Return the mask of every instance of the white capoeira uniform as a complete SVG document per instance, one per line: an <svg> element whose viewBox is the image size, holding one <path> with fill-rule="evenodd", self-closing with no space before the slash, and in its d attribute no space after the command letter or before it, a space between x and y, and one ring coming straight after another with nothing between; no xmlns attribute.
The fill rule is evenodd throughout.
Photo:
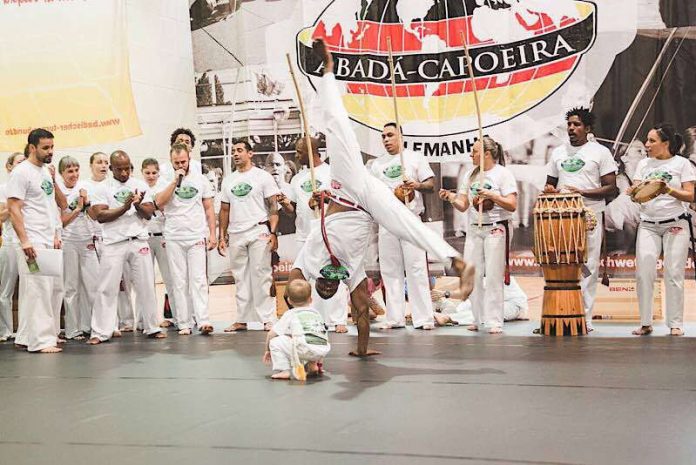
<svg viewBox="0 0 696 465"><path fill-rule="evenodd" d="M111 338L117 324L117 304L120 281L125 272L132 280L131 284L135 292L136 305L143 324L144 332L149 335L160 332L154 284L154 269L148 239L147 221L138 216L135 207L131 206L129 210L114 221L101 224L104 232L99 274L100 281L92 312L91 337L104 341ZM144 181L130 177L124 184L114 179L110 179L100 184L93 194L91 201L92 205L104 205L111 209L118 208L123 205L123 200L135 191L146 192L142 204L153 202L152 195Z"/></svg>
<svg viewBox="0 0 696 465"><path fill-rule="evenodd" d="M504 321L504 287L506 241L510 241L512 229L511 221L513 214L496 204L491 210L483 213L480 228L478 218L478 212L472 202L482 187L504 197L517 192L517 184L513 174L510 170L496 163L490 170L484 171L484 181L481 187L478 173L472 176L473 170L467 173L464 184L459 188L459 194L468 196L470 204L469 225L465 243L464 256L466 262L477 263L474 288L470 297L474 316L474 324L478 326L483 325L490 328L502 328ZM507 231L506 235L505 222L507 222Z"/></svg>
<svg viewBox="0 0 696 465"><path fill-rule="evenodd" d="M274 326L273 330L277 335L268 342L272 360L272 367L274 371L290 371L292 367L293 345L300 362L301 363L321 361L330 351L327 328L322 316L316 309L309 307L296 307L285 312Z"/></svg>
<svg viewBox="0 0 696 465"><path fill-rule="evenodd" d="M311 230L320 227L320 220L309 206L308 202L312 195L311 178L309 169L304 169L293 177L290 184L291 188L288 198L296 204L296 229L295 234L298 250L302 249ZM319 297L314 286L312 286L312 298L314 307L322 314L329 329L334 329L338 325L346 325L349 294L346 285L341 283L338 290L334 296L326 300ZM326 162L315 167L316 185L317 190L325 190L329 188L331 182L330 167Z"/></svg>
<svg viewBox="0 0 696 465"><path fill-rule="evenodd" d="M63 243L64 279L65 335L66 339L72 339L83 334L90 334L91 314L99 281L99 263L96 250L89 218L84 210L70 223L64 227L62 235ZM68 209L63 213L72 213L76 207L80 189L86 188L82 182L78 181L74 187L70 188L63 185L59 185L68 202Z"/></svg>
<svg viewBox="0 0 696 465"><path fill-rule="evenodd" d="M526 294L519 285L514 277L510 277L510 285L505 285L503 291L503 310L505 322L528 318L528 298ZM452 319L456 321L461 325L475 324L476 320L471 298L461 302L456 306L443 307L443 313L450 315ZM448 309L454 310L452 313Z"/></svg>
<svg viewBox="0 0 696 465"><path fill-rule="evenodd" d="M13 326L12 301L15 288L17 284L19 274L18 273L16 253L16 246L18 241L11 222L9 217L2 225L2 246L0 246L0 341L4 341L13 335ZM0 185L0 203L7 204L7 194L6 196L7 185Z"/></svg>
<svg viewBox="0 0 696 465"><path fill-rule="evenodd" d="M380 271L386 291L386 324L395 327L405 326L406 321L405 280L407 284L413 324L416 328L433 324L432 307L428 274L427 257L424 250L407 241L401 240L386 228L380 226L378 240ZM399 155L386 154L374 160L371 166L371 173L393 191L403 182L401 161ZM403 153L404 166L407 178L421 182L434 177L434 173L426 160L421 154L405 149ZM422 194L416 190L413 202L406 206L419 220L424 208Z"/></svg>
<svg viewBox="0 0 696 465"><path fill-rule="evenodd" d="M665 320L669 328L683 328L685 268L690 240L689 229L691 225L687 217L688 204L666 194L662 194L656 198L640 205L641 222L638 229L636 249L637 269L637 292L642 326L652 326L653 297L654 283L657 277L657 261L661 253L664 254ZM674 189L682 189L682 183L696 181L696 172L688 159L680 156L674 156L666 160L651 158L643 159L638 165L634 181L639 182L650 179L661 179Z"/></svg>
<svg viewBox="0 0 696 465"><path fill-rule="evenodd" d="M558 179L557 188L563 193L565 185L583 189L596 189L601 187L601 177L613 173L617 173L617 167L611 152L603 146L595 142L588 142L580 147L576 147L566 144L560 146L553 150L548 167L548 175ZM581 280L582 296L587 328L592 330L592 316L597 284L604 227L602 215L606 207L605 199L597 200L583 197L585 206L592 209L597 218L597 226L587 233L587 261L586 265L590 274Z"/></svg>
<svg viewBox="0 0 696 465"><path fill-rule="evenodd" d="M167 258L167 252L164 235L165 214L160 210L156 210L148 225L148 230L149 236L148 243L152 253L153 265L156 260L165 288L165 294L167 295L173 322L176 322L176 298L173 291L173 287L171 275ZM165 188L166 183L160 179L153 188L153 196Z"/></svg>
<svg viewBox="0 0 696 465"><path fill-rule="evenodd" d="M179 330L190 329L197 324L199 328L210 324L208 310L207 254L206 241L210 234L203 204L203 199L212 199L214 194L208 180L200 173L189 171L166 204L160 206L164 211L166 216L164 231L172 288L177 304L176 322Z"/></svg>
<svg viewBox="0 0 696 465"><path fill-rule="evenodd" d="M133 328L134 320L134 311L131 296L131 291L128 277L124 274L121 279L117 301L117 309L118 319L116 325L115 330L128 326ZM97 253L97 257L100 262L103 251L103 229L101 224L96 221L88 217L87 220L93 235L92 239ZM84 182L83 186L87 191L91 204L93 204L91 199L100 186L109 179L97 182L91 179Z"/></svg>
<svg viewBox="0 0 696 465"><path fill-rule="evenodd" d="M53 248L56 234L60 229L58 208L55 202L55 188L49 172L46 166L39 167L27 160L14 168L7 185L7 198L15 198L23 201L22 215L27 236L35 250ZM28 274L21 277L19 287L19 325L16 337L16 343L25 346L31 352L57 346L57 335L60 329L60 313L63 296L63 278ZM21 261L27 260L19 242L15 250L18 269Z"/></svg>
<svg viewBox="0 0 696 465"><path fill-rule="evenodd" d="M254 166L250 170L243 172L235 171L222 181L222 202L230 205L230 212L228 229L230 261L236 287L237 322L244 323L259 321L263 323L272 323L276 321L276 304L270 293L272 282L271 247L269 241L268 211L266 205L266 199L277 196L280 192L273 178L268 172Z"/></svg>
<svg viewBox="0 0 696 465"><path fill-rule="evenodd" d="M333 73L324 75L317 90L324 109L326 129L327 151L330 155L331 193L335 202L355 208L355 210L331 214L325 218L325 227L328 241L335 256L348 271L349 275L345 282L352 293L366 277L364 266L365 253L372 220L387 229L400 239L408 241L427 252L430 259L450 264L452 259L459 256L458 252L443 240L441 235L430 229L396 198L388 187L369 173L363 162L359 145L335 82ZM320 270L330 263L330 257L322 237L321 228L311 230L303 249L299 252L293 267L301 270L306 280L313 280L320 276Z"/></svg>

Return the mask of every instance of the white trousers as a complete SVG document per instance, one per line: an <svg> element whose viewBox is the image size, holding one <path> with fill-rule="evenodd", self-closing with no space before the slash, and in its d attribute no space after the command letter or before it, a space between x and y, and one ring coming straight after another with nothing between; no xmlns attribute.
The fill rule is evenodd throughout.
<svg viewBox="0 0 696 465"><path fill-rule="evenodd" d="M178 311L176 315L177 327L181 329L190 329L196 324L200 327L204 325L209 325L208 304L208 288L206 262L207 258L206 243L204 239L186 241L170 240L166 241L168 263L171 276L173 293L178 304Z"/></svg>
<svg viewBox="0 0 696 465"><path fill-rule="evenodd" d="M57 346L57 336L60 330L60 312L63 299L63 278L42 276L28 274L22 276L19 282L19 307L18 312L19 324L15 343L27 346L27 350L31 352ZM18 244L15 251L18 268L21 260L26 260L25 255ZM46 244L33 244L35 249L45 249L53 247Z"/></svg>
<svg viewBox="0 0 696 465"><path fill-rule="evenodd" d="M293 341L292 337L285 335L278 335L270 340L269 345L272 362L273 371L289 371L291 367ZM302 364L311 361L315 362L324 358L328 353L330 349L329 345L323 346L321 345L307 344L303 341L298 341L297 346L297 353Z"/></svg>
<svg viewBox="0 0 696 465"><path fill-rule="evenodd" d="M118 318L114 329L117 330L121 327L127 326L134 327L134 314L128 276L127 278L125 272L121 279L123 284L123 290L120 285L117 300L117 312ZM104 248L101 236L94 241L97 250L99 262L101 260Z"/></svg>
<svg viewBox="0 0 696 465"><path fill-rule="evenodd" d="M636 249L637 257L637 290L639 302L639 308L642 326L652 326L652 315L654 283L657 277L656 263L662 252L664 256L665 314L667 324L669 328L683 328L684 298L684 278L690 238L688 229L690 225L687 220L658 225L642 222L638 228Z"/></svg>
<svg viewBox="0 0 696 465"><path fill-rule="evenodd" d="M230 235L229 246L231 269L235 280L236 290L237 322L244 323L259 321L266 323L277 321L275 299L270 294L272 279L271 250L268 240L268 227L264 225L257 225L243 232Z"/></svg>
<svg viewBox="0 0 696 465"><path fill-rule="evenodd" d="M474 319L474 324L502 328L504 321L504 304L505 244L506 238L504 226L500 225L484 226L480 227L476 224L469 224L464 251L464 260L476 264L475 281L473 292L470 297Z"/></svg>
<svg viewBox="0 0 696 465"><path fill-rule="evenodd" d="M601 213L597 213L597 226L591 231L587 232L587 261L586 265L590 273L588 276L581 279L581 285L586 323L588 327L592 328L592 316L597 287L604 226Z"/></svg>
<svg viewBox="0 0 696 465"><path fill-rule="evenodd" d="M13 332L12 300L14 292L18 279L18 271L15 244L7 243L0 246L0 339L7 339Z"/></svg>
<svg viewBox="0 0 696 465"><path fill-rule="evenodd" d="M324 299L319 296L315 288L314 283L312 283L312 305L323 317L326 324L329 329L334 329L338 325L347 325L347 320L348 304L350 296L349 290L345 283L341 281L337 292L329 299ZM297 250L301 250L304 247L305 241L297 240Z"/></svg>
<svg viewBox="0 0 696 465"><path fill-rule="evenodd" d="M167 294L170 308L173 319L176 321L176 297L174 296L172 280L167 257L167 252L165 240L162 236L152 236L147 240L152 253L153 265L156 260L165 288L165 293Z"/></svg>
<svg viewBox="0 0 696 465"><path fill-rule="evenodd" d="M92 240L85 241L67 241L63 242L64 284L65 333L66 339L72 339L84 333L90 334L91 313L99 281L99 263Z"/></svg>
<svg viewBox="0 0 696 465"><path fill-rule="evenodd" d="M146 240L129 240L114 244L104 245L102 251L99 275L100 281L92 313L91 330L91 337L96 337L103 341L110 339L117 324L117 303L119 291L119 285L124 272L131 278L131 285L135 292L136 303L143 325L145 333L150 334L160 332L156 298L154 288L154 272L150 249Z"/></svg>
<svg viewBox="0 0 696 465"><path fill-rule="evenodd" d="M433 313L428 274L427 259L425 251L406 241L401 240L387 229L380 226L378 241L380 271L386 291L386 323L395 326L405 326L406 305L405 296L405 281L408 286L408 294L413 322L413 326L417 328L427 324L433 324Z"/></svg>

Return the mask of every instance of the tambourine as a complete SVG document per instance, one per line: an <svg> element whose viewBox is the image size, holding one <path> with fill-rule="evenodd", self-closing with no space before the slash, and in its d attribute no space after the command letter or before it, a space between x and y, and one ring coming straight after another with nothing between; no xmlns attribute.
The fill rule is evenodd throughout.
<svg viewBox="0 0 696 465"><path fill-rule="evenodd" d="M409 203L413 201L415 197L415 193L413 189L406 188L402 185L400 185L395 188L394 193L397 198L403 203L405 204Z"/></svg>
<svg viewBox="0 0 696 465"><path fill-rule="evenodd" d="M647 202L654 199L660 195L665 194L669 191L669 187L664 181L657 179L650 179L642 182L635 187L630 194L631 200L639 204Z"/></svg>

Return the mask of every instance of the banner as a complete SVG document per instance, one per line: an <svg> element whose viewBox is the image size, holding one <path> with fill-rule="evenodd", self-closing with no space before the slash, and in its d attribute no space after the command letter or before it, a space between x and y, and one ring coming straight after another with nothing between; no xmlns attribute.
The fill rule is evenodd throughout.
<svg viewBox="0 0 696 465"><path fill-rule="evenodd" d="M441 0L277 0L272 7L265 1L196 0L191 9L200 131L206 141L202 151L203 162L222 176L231 170L229 147L233 138L242 136L254 146L257 164L273 173L282 189L297 171L292 143L301 135L298 109L284 54L289 53L300 78L313 132L322 134L322 116L315 88L322 69L310 51L313 38L324 38L335 57L337 78L366 162L384 153L380 138L382 126L394 118L388 63L388 37L395 61L396 97L407 146L428 156L438 181L436 188L458 189L472 165L469 154L477 135L477 120L473 98L474 84L480 95L484 132L503 144L508 164L518 182L518 207L513 220L512 264L514 273L539 273L532 256L532 207L546 179L546 165L554 148L567 142L564 113L575 106L590 106L599 118L594 130L596 139L612 150L620 167L619 188L623 192L638 161L647 155L642 141L651 126L666 119L687 135L687 153L696 151L696 91L692 73L696 51L696 15L691 2L650 0ZM607 208L609 270L616 275L633 275L635 268L635 234L638 208L623 194ZM426 195L424 219L458 249L463 250L469 219L434 195ZM294 218L281 216L281 254L286 269L294 258ZM473 79L468 73L464 43L469 47L474 73Z"/></svg>
<svg viewBox="0 0 696 465"><path fill-rule="evenodd" d="M49 1L1 0L0 5L0 42L2 70L0 76L0 151L21 151L26 143L27 134L34 128L43 127L53 132L60 141L61 147L76 147L118 141L141 133L131 90L125 17L125 2L114 0Z"/></svg>

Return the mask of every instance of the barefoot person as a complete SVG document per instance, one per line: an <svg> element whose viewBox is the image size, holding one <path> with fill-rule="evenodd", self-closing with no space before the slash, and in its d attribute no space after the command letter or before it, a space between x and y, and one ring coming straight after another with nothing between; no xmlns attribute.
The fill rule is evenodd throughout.
<svg viewBox="0 0 696 465"><path fill-rule="evenodd" d="M132 166L129 156L123 151L117 150L110 156L110 164L113 178L99 185L92 196L92 204L90 215L103 225L103 245L101 254L99 275L101 280L98 288L92 315L90 344L98 344L112 338L117 321L117 298L121 278L127 269L126 275L132 278L132 285L136 295L136 307L141 316L144 330L147 335L154 338L163 338L167 335L161 331L156 307L157 303L153 284L154 280L154 270L148 240L147 221L151 218L154 208L152 197L145 183L141 180L131 177Z"/></svg>
<svg viewBox="0 0 696 465"><path fill-rule="evenodd" d="M3 183L0 187L0 222L2 222L2 244L0 248L0 342L6 341L13 336L13 326L12 299L19 275L17 265L16 252L17 238L12 226L7 205L7 185ZM11 154L5 165L8 174L20 163L25 160L25 155L20 152Z"/></svg>
<svg viewBox="0 0 696 465"><path fill-rule="evenodd" d="M587 332L593 331L592 318L598 276L602 239L604 231L603 213L606 207L606 200L617 193L616 180L617 166L610 151L598 143L589 141L587 136L591 132L596 117L586 108L576 108L567 112L566 119L570 145L562 145L553 150L548 167L548 173L544 193L571 192L582 194L585 205L593 210L597 219L597 226L587 233L587 264L590 274L581 280L581 284Z"/></svg>
<svg viewBox="0 0 696 465"><path fill-rule="evenodd" d="M247 323L259 320L264 324L264 330L270 330L277 317L275 300L270 293L272 277L271 252L277 250L278 209L276 197L280 192L270 173L254 166L252 162L253 154L250 144L246 141L239 141L233 144L235 171L223 180L219 229L218 249L221 255L226 256L229 232L229 249L231 266L236 288L237 320L224 332L233 332L247 329Z"/></svg>
<svg viewBox="0 0 696 465"><path fill-rule="evenodd" d="M316 309L312 308L312 286L307 282L296 278L287 288L287 299L291 308L282 315L267 336L266 343L266 348L263 358L264 364L272 363L273 374L271 379L290 379L292 375L292 361L295 354L299 363L305 366L306 374L311 375L319 374L319 366L330 350L327 327L322 316Z"/></svg>
<svg viewBox="0 0 696 465"><path fill-rule="evenodd" d="M636 249L636 263L637 290L642 327L632 332L636 335L647 335L653 332L652 318L654 283L657 276L656 263L662 253L664 257L664 274L666 322L672 336L683 336L684 292L684 282L685 268L689 246L691 224L688 215L688 203L693 201L696 176L693 166L688 159L680 154L682 138L671 125L663 124L655 127L649 131L646 142L649 157L639 161L634 177L634 185L628 190L629 195L642 181L655 180L664 182L667 186L667 192L639 205L641 221L638 229Z"/></svg>
<svg viewBox="0 0 696 465"><path fill-rule="evenodd" d="M369 317L369 295L367 289L367 278L363 267L369 232L373 221L393 232L400 239L408 241L427 251L432 259L452 264L462 278L462 291L467 297L471 291L474 268L463 263L457 251L447 244L440 235L430 229L417 218L396 198L388 187L371 175L363 164L360 148L338 90L333 72L334 66L332 57L322 41L317 41L314 46L324 61L324 75L319 85L319 98L324 109L324 117L327 130L327 150L331 155L331 190L329 203L325 206L326 216L321 227L311 231L291 270L289 280L300 279L315 280L315 287L320 298L329 298L336 293L340 281L345 281L350 291L358 328L358 341L356 350L350 355L366 356L378 353L368 349L370 324Z"/></svg>
<svg viewBox="0 0 696 465"><path fill-rule="evenodd" d="M164 237L166 242L167 256L177 308L177 325L180 335L190 335L195 324L202 334L209 334L214 330L209 320L208 305L208 296L207 251L217 247L215 217L213 202L214 194L208 181L201 173L189 171L189 148L184 144L175 144L170 151L171 162L175 170L175 179L163 190L156 195L156 205L165 213Z"/></svg>
<svg viewBox="0 0 696 465"><path fill-rule="evenodd" d="M298 250L302 249L311 229L319 227L319 219L315 209L319 202L317 194L322 190L329 189L331 178L329 164L322 162L319 150L320 140L314 137L311 141L317 193L313 195L310 174L308 152L304 138L300 138L295 142L297 164L304 167L290 182L290 197L285 202L283 195L279 201L284 211L296 211L296 229L295 236ZM320 298L314 289L312 297L315 307L324 317L328 327L338 333L346 333L347 329L348 289L342 283L333 298L325 300Z"/></svg>
<svg viewBox="0 0 696 465"><path fill-rule="evenodd" d="M7 204L13 228L17 235L18 241L16 252L17 266L21 269L31 262L35 263L38 254L43 249L61 249L59 210L56 204L56 186L46 165L52 161L54 145L54 135L45 129L33 129L28 136L29 155L26 161L20 164L14 169L7 186ZM29 273L20 277L19 294L19 325L15 343L31 352L56 353L62 350L58 346L59 318L63 294L63 278Z"/></svg>
<svg viewBox="0 0 696 465"><path fill-rule="evenodd" d="M503 298L506 273L507 252L510 239L510 221L517 206L517 184L511 171L506 168L503 150L500 144L488 137L474 144L471 155L475 167L465 175L465 182L457 195L444 189L440 191L440 198L449 201L458 211L465 212L471 204L474 209L470 217L464 253L465 260L478 263L475 284L471 299L475 318L473 324L467 328L472 331L478 331L483 324L489 333L494 334L501 333L504 323ZM484 202L484 209L480 227L477 212L480 202ZM480 166L480 153L484 150L484 166ZM484 174L483 184L478 180L481 168Z"/></svg>

